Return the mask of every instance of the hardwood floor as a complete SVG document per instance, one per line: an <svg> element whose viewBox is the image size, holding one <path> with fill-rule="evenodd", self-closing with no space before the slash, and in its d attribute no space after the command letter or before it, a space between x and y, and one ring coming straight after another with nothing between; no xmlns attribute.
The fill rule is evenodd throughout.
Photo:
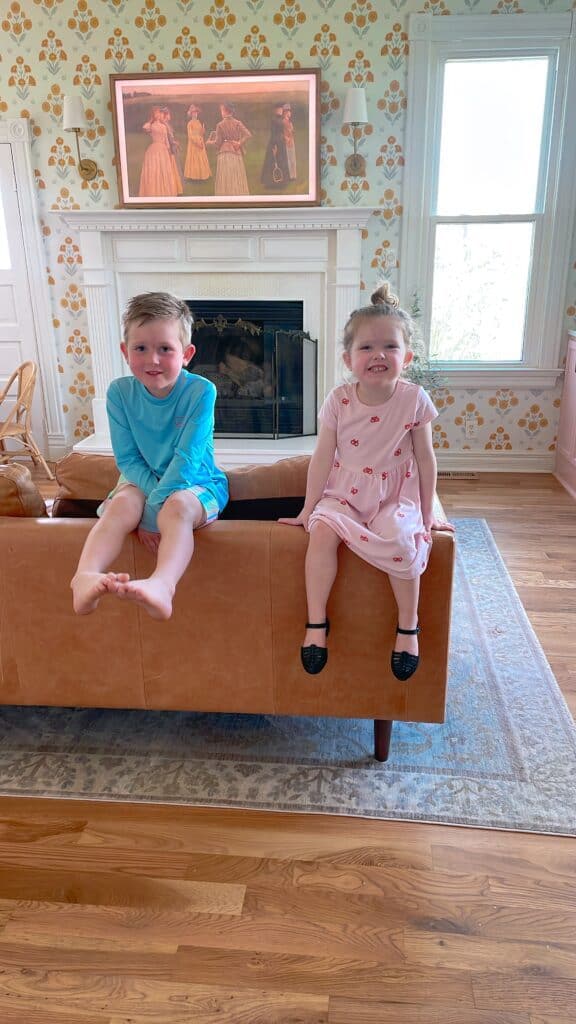
<svg viewBox="0 0 576 1024"><path fill-rule="evenodd" d="M351 1024L573 1024L576 1005L576 838L321 816L210 809L0 798L0 1021L7 1024ZM439 490L448 516L486 517L568 703L576 710L576 505L552 476L484 474L478 481L442 481Z"/></svg>

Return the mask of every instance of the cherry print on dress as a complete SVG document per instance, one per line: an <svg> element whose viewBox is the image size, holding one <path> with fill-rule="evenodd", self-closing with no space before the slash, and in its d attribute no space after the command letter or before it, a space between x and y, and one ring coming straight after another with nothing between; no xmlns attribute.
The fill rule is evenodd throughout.
<svg viewBox="0 0 576 1024"><path fill-rule="evenodd" d="M347 500L341 499L340 500L340 504L344 506L347 506L348 504Z"/></svg>
<svg viewBox="0 0 576 1024"><path fill-rule="evenodd" d="M339 461L336 460L333 465L336 469L340 468L340 464Z"/></svg>
<svg viewBox="0 0 576 1024"><path fill-rule="evenodd" d="M387 472L383 472L381 475L381 477L383 480L387 479L388 475L388 473Z"/></svg>
<svg viewBox="0 0 576 1024"><path fill-rule="evenodd" d="M368 542L369 538L365 535L360 535L360 540L364 542Z"/></svg>
<svg viewBox="0 0 576 1024"><path fill-rule="evenodd" d="M401 455L403 449L399 448L394 451L394 456L397 457Z"/></svg>
<svg viewBox="0 0 576 1024"><path fill-rule="evenodd" d="M370 423L379 423L380 421L380 417L376 416L372 416L370 420Z"/></svg>
<svg viewBox="0 0 576 1024"><path fill-rule="evenodd" d="M412 423L408 423L404 425L404 429L406 430L410 430L412 428L413 424Z"/></svg>
<svg viewBox="0 0 576 1024"><path fill-rule="evenodd" d="M373 473L373 468L371 467L364 467L363 469L363 473L368 475L372 475Z"/></svg>
<svg viewBox="0 0 576 1024"><path fill-rule="evenodd" d="M352 495L356 495L358 492L358 488L352 487L350 492Z"/></svg>
<svg viewBox="0 0 576 1024"><path fill-rule="evenodd" d="M411 471L407 471L405 475L407 477L405 478L410 478L412 475Z"/></svg>
<svg viewBox="0 0 576 1024"><path fill-rule="evenodd" d="M393 559L394 562L402 562L403 560L404 559L400 556L394 556Z"/></svg>
<svg viewBox="0 0 576 1024"><path fill-rule="evenodd" d="M351 402L350 401L348 398L343 398L342 400L342 404L347 405Z"/></svg>
<svg viewBox="0 0 576 1024"><path fill-rule="evenodd" d="M351 445L356 447L359 446L359 442L360 443L358 439L351 439L350 444L351 442Z"/></svg>
<svg viewBox="0 0 576 1024"><path fill-rule="evenodd" d="M415 427L418 427L420 425L420 421L414 421L413 425L411 426Z"/></svg>

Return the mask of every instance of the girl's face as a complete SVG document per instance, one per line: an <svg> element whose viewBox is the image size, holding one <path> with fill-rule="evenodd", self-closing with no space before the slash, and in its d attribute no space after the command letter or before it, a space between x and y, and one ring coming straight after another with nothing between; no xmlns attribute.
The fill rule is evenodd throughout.
<svg viewBox="0 0 576 1024"><path fill-rule="evenodd" d="M381 387L389 390L389 385L396 382L405 367L411 362L414 353L406 347L401 321L393 316L362 317L357 327L353 342L348 352L344 353L343 358L345 365L354 375L360 383L371 388Z"/></svg>

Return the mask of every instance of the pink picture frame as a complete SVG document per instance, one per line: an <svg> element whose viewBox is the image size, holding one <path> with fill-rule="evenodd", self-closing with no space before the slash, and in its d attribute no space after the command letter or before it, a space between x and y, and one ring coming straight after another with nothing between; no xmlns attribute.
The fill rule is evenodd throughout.
<svg viewBox="0 0 576 1024"><path fill-rule="evenodd" d="M320 197L320 69L299 70L156 74L118 74L110 76L120 205L126 208L263 207L319 205Z"/></svg>

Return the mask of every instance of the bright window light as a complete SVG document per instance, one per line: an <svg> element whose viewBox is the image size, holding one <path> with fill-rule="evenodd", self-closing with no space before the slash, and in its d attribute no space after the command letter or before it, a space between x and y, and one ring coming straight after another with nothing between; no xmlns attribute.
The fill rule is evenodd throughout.
<svg viewBox="0 0 576 1024"><path fill-rule="evenodd" d="M522 357L522 342L526 312L526 300L531 260L533 227L531 223L459 224L437 225L436 236L430 347L431 358L440 360L480 361L484 360L519 361Z"/></svg>
<svg viewBox="0 0 576 1024"><path fill-rule="evenodd" d="M541 148L549 61L547 57L447 61L445 68L437 210L438 216L524 214L536 211Z"/></svg>

